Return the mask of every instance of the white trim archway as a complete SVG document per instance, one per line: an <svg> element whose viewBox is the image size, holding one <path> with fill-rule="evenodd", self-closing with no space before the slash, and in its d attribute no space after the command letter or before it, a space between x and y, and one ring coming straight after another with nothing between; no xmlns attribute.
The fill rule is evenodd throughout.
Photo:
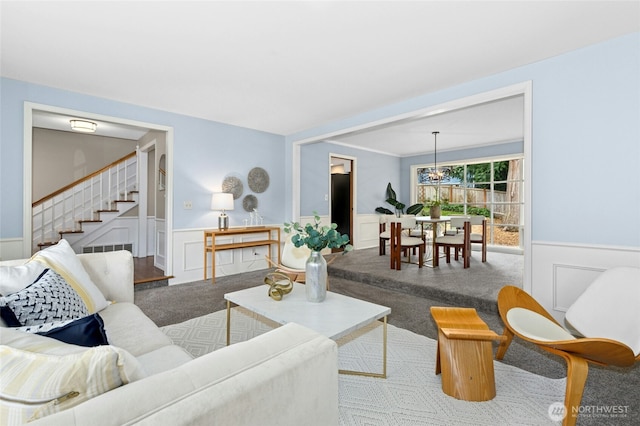
<svg viewBox="0 0 640 426"><path fill-rule="evenodd" d="M531 279L532 264L531 219L531 202L532 120L532 81L524 82L462 98L425 108L336 131L295 141L292 144L292 209L293 217L299 218L300 212L300 192L301 188L300 175L300 150L302 145L332 138L339 135L404 120L431 116L497 100L509 97L522 95L524 104L523 124L524 146L524 162L525 166L524 175L524 256L523 289L530 293L532 288ZM353 191L357 191L355 185Z"/></svg>
<svg viewBox="0 0 640 426"><path fill-rule="evenodd" d="M31 224L32 218L32 156L33 150L32 127L34 111L43 111L52 113L70 115L114 123L133 126L166 132L167 168L166 194L167 199L166 220L166 256L168 260L166 264L165 275L172 275L172 240L173 190L173 133L173 127L99 114L91 113L30 102L24 102L24 121L23 132L24 136L23 149L23 234L22 249L24 258L29 258L31 254L32 228Z"/></svg>

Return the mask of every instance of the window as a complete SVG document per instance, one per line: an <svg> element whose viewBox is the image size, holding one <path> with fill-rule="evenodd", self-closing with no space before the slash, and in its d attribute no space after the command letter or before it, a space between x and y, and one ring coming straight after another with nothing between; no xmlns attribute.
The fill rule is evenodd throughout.
<svg viewBox="0 0 640 426"><path fill-rule="evenodd" d="M519 248L523 248L522 232L523 228L524 196L523 161L522 157L487 160L480 162L443 165L450 170L450 176L439 183L431 183L428 178L428 168L421 166L416 168L416 200L427 205L439 197L443 215L482 215L487 217L488 231L488 243L492 245Z"/></svg>

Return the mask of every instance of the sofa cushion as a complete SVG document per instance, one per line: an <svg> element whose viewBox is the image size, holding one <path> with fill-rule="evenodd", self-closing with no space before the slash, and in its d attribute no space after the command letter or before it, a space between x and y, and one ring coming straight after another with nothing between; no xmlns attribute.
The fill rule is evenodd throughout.
<svg viewBox="0 0 640 426"><path fill-rule="evenodd" d="M0 296L3 296L17 292L32 284L41 274L45 268L43 264L36 262L28 262L22 265L10 266L0 266Z"/></svg>
<svg viewBox="0 0 640 426"><path fill-rule="evenodd" d="M140 309L140 308L132 303L122 302L124 303L115 303L110 305L100 313L103 320L107 338L110 344L124 349L128 351L136 357L143 354L153 351L161 347L173 344L172 340L161 331L152 320L147 317Z"/></svg>
<svg viewBox="0 0 640 426"><path fill-rule="evenodd" d="M67 282L61 275L51 269L45 269L33 284L15 293L0 297L0 314L9 327L30 326L40 324L58 322L85 317L89 314L89 310L78 293Z"/></svg>
<svg viewBox="0 0 640 426"><path fill-rule="evenodd" d="M70 344L48 337L32 333L28 333L20 331L16 328L4 328L0 327L0 344L13 347L13 348L46 354L57 355L66 355L82 352L87 349L81 346Z"/></svg>
<svg viewBox="0 0 640 426"><path fill-rule="evenodd" d="M144 367L145 372L150 376L159 373L178 367L194 359L193 356L180 346L174 345L168 345L138 356L137 359Z"/></svg>
<svg viewBox="0 0 640 426"><path fill-rule="evenodd" d="M145 376L136 359L122 349L109 346L100 346L78 353L61 356L37 353L2 345L0 351L3 366L0 372L0 380L2 384L0 391L0 400L2 416L0 420L3 425L19 424L70 408L114 388L142 378Z"/></svg>
<svg viewBox="0 0 640 426"><path fill-rule="evenodd" d="M104 329L104 324L99 314L95 313L86 317L74 320L53 323L49 323L32 326L18 327L19 331L29 332L53 338L64 342L81 346L90 347L108 344L106 333Z"/></svg>
<svg viewBox="0 0 640 426"><path fill-rule="evenodd" d="M93 282L84 268L81 262L67 241L62 239L54 246L49 247L36 253L28 262L37 262L55 271L62 276L65 280L81 297L88 309L90 314L97 312L103 309L109 304L96 285Z"/></svg>

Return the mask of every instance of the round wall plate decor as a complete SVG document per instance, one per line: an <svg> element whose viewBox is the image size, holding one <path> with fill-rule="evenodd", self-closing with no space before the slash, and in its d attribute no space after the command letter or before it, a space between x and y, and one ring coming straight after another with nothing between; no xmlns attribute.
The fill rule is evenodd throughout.
<svg viewBox="0 0 640 426"><path fill-rule="evenodd" d="M262 193L268 188L269 184L269 176L267 172L263 169L259 167L255 167L248 173L248 182L249 188L253 191L257 193Z"/></svg>
<svg viewBox="0 0 640 426"><path fill-rule="evenodd" d="M243 185L240 179L236 177L229 176L224 178L222 185L222 192L234 194L233 195L234 200L240 198L243 192Z"/></svg>
<svg viewBox="0 0 640 426"><path fill-rule="evenodd" d="M243 207L245 211L249 212L253 212L254 209L257 209L258 205L258 201L256 197L253 195L248 195L244 197L243 202Z"/></svg>

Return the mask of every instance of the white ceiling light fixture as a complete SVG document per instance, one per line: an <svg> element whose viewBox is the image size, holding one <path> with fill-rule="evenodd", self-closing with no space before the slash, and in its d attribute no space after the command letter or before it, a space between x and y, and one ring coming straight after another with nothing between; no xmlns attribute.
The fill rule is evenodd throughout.
<svg viewBox="0 0 640 426"><path fill-rule="evenodd" d="M84 120L70 120L71 129L78 132L93 133L97 130L97 124L93 122Z"/></svg>

